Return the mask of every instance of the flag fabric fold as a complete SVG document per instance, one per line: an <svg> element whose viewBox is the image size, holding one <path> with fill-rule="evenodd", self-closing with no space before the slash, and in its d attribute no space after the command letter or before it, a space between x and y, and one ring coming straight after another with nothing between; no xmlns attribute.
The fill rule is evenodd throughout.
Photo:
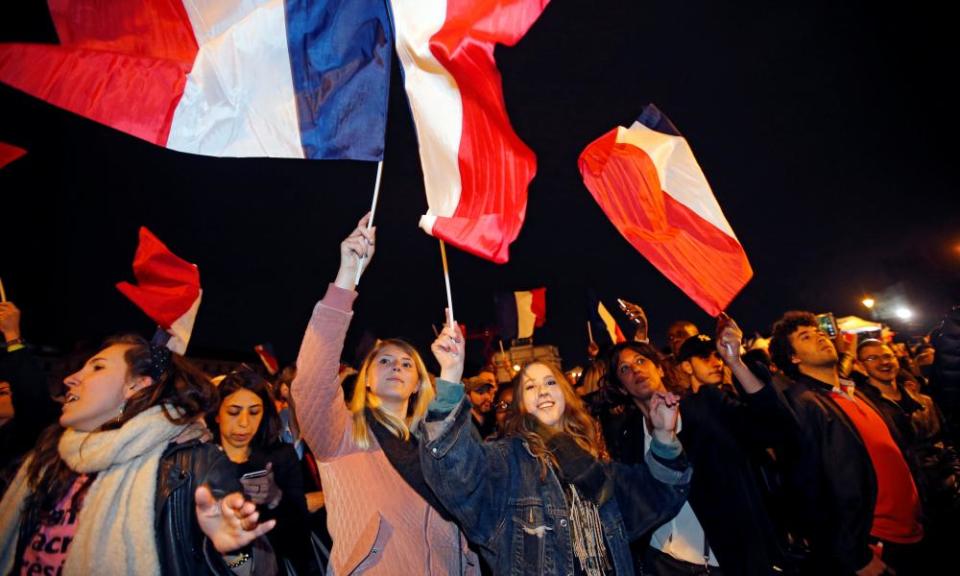
<svg viewBox="0 0 960 576"><path fill-rule="evenodd" d="M580 156L579 167L584 183L607 216L627 241L706 312L715 316L725 309L753 275L746 253L726 219L689 145L676 128L652 103L629 128L618 127L588 145Z"/></svg>
<svg viewBox="0 0 960 576"><path fill-rule="evenodd" d="M272 345L268 343L254 345L254 349L258 356L270 375L276 375L279 370L279 363L274 352Z"/></svg>
<svg viewBox="0 0 960 576"><path fill-rule="evenodd" d="M60 40L60 45L0 44L0 81L50 103L155 144L184 152L214 156L382 160L392 38L385 0L367 2L286 0L49 0L51 12Z"/></svg>
<svg viewBox="0 0 960 576"><path fill-rule="evenodd" d="M597 343L604 346L617 344L626 341L626 338L613 316L600 300L593 296L590 299L591 303L589 311L589 321L591 325L594 338L600 337L601 341Z"/></svg>
<svg viewBox="0 0 960 576"><path fill-rule="evenodd" d="M2 168L8 164L17 160L27 154L26 150L4 142L0 142L0 168Z"/></svg>
<svg viewBox="0 0 960 576"><path fill-rule="evenodd" d="M391 0L397 50L417 133L429 209L419 223L426 232L465 251L500 264L509 260L509 245L517 236L525 218L528 186L536 171L536 157L514 132L506 112L501 79L494 57L495 44L513 46L524 36L550 0Z"/></svg>
<svg viewBox="0 0 960 576"><path fill-rule="evenodd" d="M183 354L188 346L202 293L198 268L174 254L151 232L145 227L140 227L139 242L133 264L134 275L137 281L136 285L124 281L116 284L117 289L129 299L171 336L167 346L176 353Z"/></svg>

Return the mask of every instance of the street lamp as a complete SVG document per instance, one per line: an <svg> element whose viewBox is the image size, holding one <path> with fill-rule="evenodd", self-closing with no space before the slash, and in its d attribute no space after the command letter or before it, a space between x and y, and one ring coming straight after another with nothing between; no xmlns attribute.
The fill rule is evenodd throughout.
<svg viewBox="0 0 960 576"><path fill-rule="evenodd" d="M873 309L873 308L875 304L875 300L870 297L866 297L862 300L862 304L868 309Z"/></svg>
<svg viewBox="0 0 960 576"><path fill-rule="evenodd" d="M895 314L899 319L907 321L911 319L914 313L908 308L904 306L900 306L895 310Z"/></svg>

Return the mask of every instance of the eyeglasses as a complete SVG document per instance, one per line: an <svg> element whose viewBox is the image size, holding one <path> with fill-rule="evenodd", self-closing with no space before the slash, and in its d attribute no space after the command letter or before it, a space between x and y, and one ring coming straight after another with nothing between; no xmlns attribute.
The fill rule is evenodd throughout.
<svg viewBox="0 0 960 576"><path fill-rule="evenodd" d="M496 411L500 412L504 412L508 410L511 404L505 401L500 401L495 404L495 407Z"/></svg>
<svg viewBox="0 0 960 576"><path fill-rule="evenodd" d="M879 360L887 361L891 361L897 358L895 355L889 353L885 353L880 355L870 355L866 356L863 360L867 362L875 362Z"/></svg>

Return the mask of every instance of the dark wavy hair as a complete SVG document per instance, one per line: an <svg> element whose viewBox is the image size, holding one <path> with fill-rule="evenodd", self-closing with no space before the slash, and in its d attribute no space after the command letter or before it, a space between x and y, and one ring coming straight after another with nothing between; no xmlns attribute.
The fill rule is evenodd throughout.
<svg viewBox="0 0 960 576"><path fill-rule="evenodd" d="M205 374L180 355L171 353L169 361L152 384L139 390L127 400L121 417L102 425L100 431L116 429L151 407L161 404L167 419L176 424L187 424L205 415L217 405L217 391ZM27 470L30 493L25 504L27 525L33 532L40 522L44 522L60 500L66 495L78 476L60 457L58 447L64 429L58 422L50 426L41 434ZM106 339L98 352L115 345L127 346L124 356L130 377L148 376L154 378L156 368L149 341L137 334L123 334ZM75 495L73 504L76 510L87 488L95 476L91 476L86 486Z"/></svg>
<svg viewBox="0 0 960 576"><path fill-rule="evenodd" d="M270 383L248 366L244 365L226 375L217 386L220 400L215 410L207 417L207 423L214 436L214 442L221 443L219 424L215 420L216 413L224 400L238 390L247 390L258 396L263 404L263 417L257 430L250 443L252 449L269 448L280 440L281 423L276 407Z"/></svg>
<svg viewBox="0 0 960 576"><path fill-rule="evenodd" d="M789 340L789 336L794 333L801 327L818 327L816 317L813 313L805 311L788 311L778 320L773 325L769 351L771 359L778 369L791 378L795 378L800 375L798 366L792 360L795 350Z"/></svg>

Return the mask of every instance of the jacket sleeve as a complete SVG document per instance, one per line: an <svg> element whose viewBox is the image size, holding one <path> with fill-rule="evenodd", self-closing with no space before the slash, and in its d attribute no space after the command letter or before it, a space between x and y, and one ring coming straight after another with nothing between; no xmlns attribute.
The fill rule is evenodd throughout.
<svg viewBox="0 0 960 576"><path fill-rule="evenodd" d="M797 442L799 431L795 419L787 406L786 401L771 383L770 373L761 365L750 365L749 368L764 384L763 388L752 394L744 393L742 399L717 391L711 402L740 446L753 453L762 452L768 448L773 448L780 451Z"/></svg>
<svg viewBox="0 0 960 576"><path fill-rule="evenodd" d="M357 294L353 291L344 290L331 284L322 300L315 306L301 345L297 361L297 374L291 386L301 432L317 460L328 460L340 454L350 423L350 414L345 404L338 378L339 361L348 327L352 318L352 304Z"/></svg>
<svg viewBox="0 0 960 576"><path fill-rule="evenodd" d="M508 457L508 446L511 441L483 442L470 420L470 405L465 395L462 384L437 380L437 395L419 431L421 438L421 462L425 479L444 506L455 518L468 539L480 545L488 544L505 518L510 487L510 475Z"/></svg>
<svg viewBox="0 0 960 576"><path fill-rule="evenodd" d="M615 494L627 532L627 539L632 541L662 524L677 514L687 499L692 470L678 445L674 452L670 453L668 448L654 452L659 444L654 440L651 449L646 453L644 462L630 465L615 462L611 464Z"/></svg>

